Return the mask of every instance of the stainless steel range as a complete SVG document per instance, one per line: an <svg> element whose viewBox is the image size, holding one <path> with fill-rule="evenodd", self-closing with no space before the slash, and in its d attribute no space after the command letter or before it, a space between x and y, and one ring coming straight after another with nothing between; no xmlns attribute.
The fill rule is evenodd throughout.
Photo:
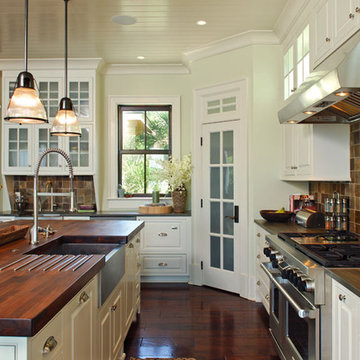
<svg viewBox="0 0 360 360"><path fill-rule="evenodd" d="M329 286L325 287L325 267L360 267L360 241L356 235L347 232L345 233L320 233L316 234L302 233L283 233L278 236L267 236L269 247L264 248L264 254L269 257L270 262L260 264L271 281L270 304L270 331L278 351L280 357L285 360L315 360L328 358L324 354L328 352L329 341L320 336L320 327L328 322L324 317L328 315L331 304L325 302L330 296L326 296ZM322 331L323 335L329 336L328 331Z"/></svg>

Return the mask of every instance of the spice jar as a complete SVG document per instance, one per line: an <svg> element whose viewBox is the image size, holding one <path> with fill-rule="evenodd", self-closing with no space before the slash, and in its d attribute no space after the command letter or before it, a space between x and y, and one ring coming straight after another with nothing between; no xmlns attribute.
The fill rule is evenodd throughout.
<svg viewBox="0 0 360 360"><path fill-rule="evenodd" d="M334 200L332 197L329 201L329 212L332 213L334 212Z"/></svg>
<svg viewBox="0 0 360 360"><path fill-rule="evenodd" d="M326 216L325 219L325 230L329 231L333 230L333 221L331 216Z"/></svg>
<svg viewBox="0 0 360 360"><path fill-rule="evenodd" d="M344 197L344 199L342 199L342 212L343 214L347 214L347 201Z"/></svg>
<svg viewBox="0 0 360 360"><path fill-rule="evenodd" d="M331 199L327 198L325 200L325 213L329 213L330 211L330 200Z"/></svg>
<svg viewBox="0 0 360 360"><path fill-rule="evenodd" d="M345 215L343 218L342 216L342 229L343 231L347 231L348 229L348 219Z"/></svg>
<svg viewBox="0 0 360 360"><path fill-rule="evenodd" d="M337 216L336 218L335 229L337 231L341 231L342 229L342 218L341 216Z"/></svg>

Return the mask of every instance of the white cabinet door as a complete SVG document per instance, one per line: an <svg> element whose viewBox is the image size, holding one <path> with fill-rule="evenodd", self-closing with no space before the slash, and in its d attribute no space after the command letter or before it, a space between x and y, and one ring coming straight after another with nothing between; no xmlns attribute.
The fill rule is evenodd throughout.
<svg viewBox="0 0 360 360"><path fill-rule="evenodd" d="M291 176L295 175L296 156L295 152L296 148L294 144L295 142L295 124L284 124L282 126L283 132L282 137L283 135L283 176Z"/></svg>
<svg viewBox="0 0 360 360"><path fill-rule="evenodd" d="M358 326L360 319L360 298L334 280L332 282L332 360L355 360L359 358L359 350L360 352L359 344L360 330Z"/></svg>
<svg viewBox="0 0 360 360"><path fill-rule="evenodd" d="M51 125L41 125L34 127L35 139L35 144L34 165L39 161L40 156L46 149L51 148L57 148L64 149L64 142L62 137L56 136L51 136L50 133ZM65 175L65 162L62 156L56 153L50 153L43 159L41 164L40 171L40 175Z"/></svg>
<svg viewBox="0 0 360 360"><path fill-rule="evenodd" d="M131 324L134 317L135 305L136 278L136 274L137 268L136 270L135 256L136 256L134 244L130 242L126 245L125 254L125 285L124 283L125 289L125 331L127 332Z"/></svg>
<svg viewBox="0 0 360 360"><path fill-rule="evenodd" d="M100 337L100 360L111 360L112 358L111 343L112 338L111 335L111 315L108 306L104 305L100 311L99 317Z"/></svg>
<svg viewBox="0 0 360 360"><path fill-rule="evenodd" d="M69 155L73 165L74 174L78 175L85 174L91 174L94 172L93 159L94 154L93 137L93 124L85 125L81 124L81 137L69 137L66 141L66 151Z"/></svg>
<svg viewBox="0 0 360 360"><path fill-rule="evenodd" d="M307 175L312 174L312 167L313 163L312 159L313 153L313 149L312 145L313 141L312 135L313 137L312 125L307 125L296 125L296 136L297 142L296 146L297 158L296 170L298 175Z"/></svg>
<svg viewBox="0 0 360 360"><path fill-rule="evenodd" d="M97 306L97 277L95 277L88 285L69 302L65 309L64 317L65 323L65 341L67 345L67 349L66 359L77 360L97 360L94 355L95 343L95 313Z"/></svg>
<svg viewBox="0 0 360 360"><path fill-rule="evenodd" d="M331 0L320 1L314 11L313 21L311 33L313 45L312 51L313 55L313 65L315 66L319 64L325 57L329 55L332 49L333 44L332 13Z"/></svg>
<svg viewBox="0 0 360 360"><path fill-rule="evenodd" d="M334 18L334 30L333 35L334 41L334 46L337 47L343 43L353 34L359 29L359 13L355 10L359 5L359 0L333 0Z"/></svg>
<svg viewBox="0 0 360 360"><path fill-rule="evenodd" d="M79 119L80 123L85 122L94 121L93 114L93 106L94 102L93 97L93 84L92 79L84 78L74 78L72 75L69 84L69 95L72 100L74 107L75 112Z"/></svg>
<svg viewBox="0 0 360 360"><path fill-rule="evenodd" d="M6 124L3 128L4 132L3 137L4 141L3 146L3 170L5 174L22 174L33 175L33 155L32 151L33 147L33 125L10 125Z"/></svg>
<svg viewBox="0 0 360 360"><path fill-rule="evenodd" d="M114 299L111 303L110 311L111 319L111 340L112 358L115 360L121 349L123 341L125 336L124 331L125 330L123 313L122 302L125 301L124 297L124 293L122 283L119 288Z"/></svg>

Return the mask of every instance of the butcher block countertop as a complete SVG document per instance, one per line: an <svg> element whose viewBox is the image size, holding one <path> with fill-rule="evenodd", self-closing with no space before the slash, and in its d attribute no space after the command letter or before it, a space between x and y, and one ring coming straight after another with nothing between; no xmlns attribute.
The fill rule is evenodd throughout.
<svg viewBox="0 0 360 360"><path fill-rule="evenodd" d="M23 238L0 246L0 336L33 336L81 290L105 265L105 255L80 255L78 267L64 266L63 269L53 267L46 271L40 267L29 270L29 266L20 267L37 256L24 254L38 246L30 245L28 239ZM63 221L47 221L39 221L39 226L45 227L49 224L57 232L46 240L44 236L39 235L40 245L46 244L62 236L87 237L96 237L96 242L125 244L142 229L145 224L141 221L100 220L82 221L71 220ZM26 220L0 223L0 229L12 225L20 225L27 224L32 226L33 222ZM11 266L5 267L18 260L19 262ZM26 256L26 260L20 260Z"/></svg>

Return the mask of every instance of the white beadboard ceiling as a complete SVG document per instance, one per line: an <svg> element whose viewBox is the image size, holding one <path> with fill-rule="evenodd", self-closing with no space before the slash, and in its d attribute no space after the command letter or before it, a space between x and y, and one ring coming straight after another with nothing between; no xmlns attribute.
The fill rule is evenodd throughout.
<svg viewBox="0 0 360 360"><path fill-rule="evenodd" d="M182 54L216 41L250 30L272 30L287 0L70 0L69 5L69 58L103 58L106 63L119 64L178 64L182 62ZM29 58L60 58L64 56L64 0L29 0ZM24 46L24 0L0 0L0 59L22 58ZM115 15L129 15L138 19L136 24L127 26L115 24L110 20ZM196 20L207 20L207 26L196 26ZM145 60L137 60L138 55L145 56Z"/></svg>

